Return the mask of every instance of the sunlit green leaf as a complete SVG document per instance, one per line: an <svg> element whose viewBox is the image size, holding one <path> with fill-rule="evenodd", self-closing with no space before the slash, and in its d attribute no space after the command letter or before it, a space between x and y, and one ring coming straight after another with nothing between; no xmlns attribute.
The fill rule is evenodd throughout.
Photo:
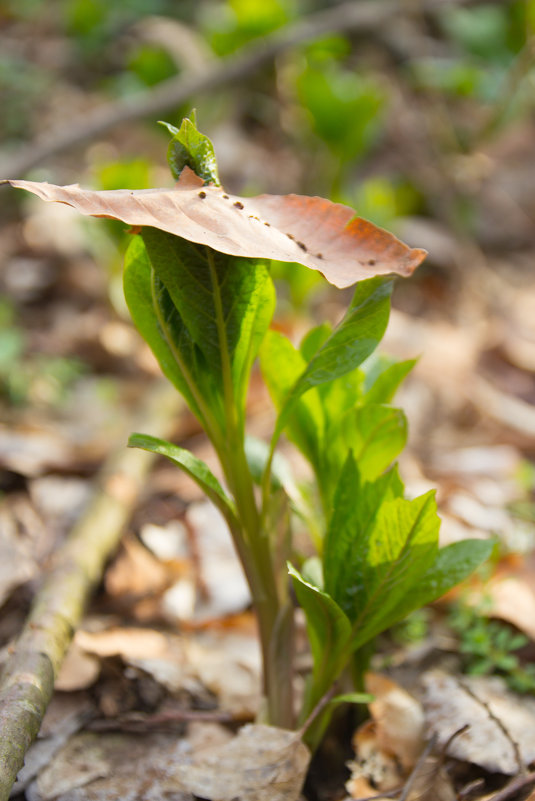
<svg viewBox="0 0 535 801"><path fill-rule="evenodd" d="M306 361L300 353L282 333L271 330L266 334L260 350L260 362L263 376L277 409L283 408L289 393L296 381L306 368ZM317 393L311 392L295 402L287 418L286 427L287 436L298 447L313 466L318 466L322 444L324 422L323 413Z"/></svg>
<svg viewBox="0 0 535 801"><path fill-rule="evenodd" d="M152 266L142 239L137 236L132 239L126 254L124 277L124 289L126 301L134 323L154 353L164 374L184 396L190 407L200 420L204 419L188 379L188 373L195 370L196 357L195 347L187 330L161 282L154 288Z"/></svg>
<svg viewBox="0 0 535 801"><path fill-rule="evenodd" d="M358 284L350 307L343 320L314 355L286 396L277 421L274 440L286 426L290 413L298 399L311 388L322 385L350 372L360 365L376 348L386 328L389 316L392 281L379 277L363 281Z"/></svg>
<svg viewBox="0 0 535 801"><path fill-rule="evenodd" d="M348 651L351 633L351 623L343 611L329 595L304 579L290 564L288 568L293 581L294 589L299 602L305 613L308 634L314 663L313 674L316 678L327 677L332 681L337 677L339 671L343 666Z"/></svg>
<svg viewBox="0 0 535 801"><path fill-rule="evenodd" d="M136 447L165 456L177 465L188 475L192 478L207 496L221 512L229 524L230 528L237 529L237 524L233 502L225 492L216 478L205 463L189 451L157 437L136 433L129 436L128 447Z"/></svg>
<svg viewBox="0 0 535 801"><path fill-rule="evenodd" d="M220 187L217 164L213 145L209 138L198 131L194 123L190 119L184 118L179 129L164 123L173 135L168 150L168 163L174 177L177 181L186 165L207 183L211 183Z"/></svg>
<svg viewBox="0 0 535 801"><path fill-rule="evenodd" d="M435 561L421 577L404 599L400 603L396 612L400 619L415 609L430 603L439 598L455 586L464 580L485 561L490 557L494 546L494 540L466 539L441 548L438 552Z"/></svg>
<svg viewBox="0 0 535 801"><path fill-rule="evenodd" d="M382 355L375 359L375 353L362 368L365 374L363 402L367 403L386 404L391 402L399 386L415 365L418 360L414 359L398 362Z"/></svg>
<svg viewBox="0 0 535 801"><path fill-rule="evenodd" d="M223 392L224 372L229 361L237 411L243 422L245 396L250 368L271 318L274 306L274 290L266 267L262 262L232 257L153 228L144 228L142 234L153 269L169 294L171 301L203 359L203 371L210 375L220 394Z"/></svg>
<svg viewBox="0 0 535 801"><path fill-rule="evenodd" d="M342 607L353 621L356 610L363 610L368 600L368 591L364 575L370 568L370 544L376 524L376 519L383 503L399 498L403 491L403 486L396 471L393 470L373 482L366 482L361 477L353 455L350 451L343 468L334 499L333 511L326 535L324 547L324 571L325 589Z"/></svg>

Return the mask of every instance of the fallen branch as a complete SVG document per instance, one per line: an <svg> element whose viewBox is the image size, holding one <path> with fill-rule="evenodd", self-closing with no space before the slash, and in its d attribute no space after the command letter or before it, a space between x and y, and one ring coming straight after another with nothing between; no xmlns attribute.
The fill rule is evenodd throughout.
<svg viewBox="0 0 535 801"><path fill-rule="evenodd" d="M200 73L182 75L163 81L155 87L96 109L75 122L49 133L41 139L26 145L16 152L3 154L0 158L0 177L21 177L30 169L55 154L92 139L120 123L146 117L152 118L169 109L180 105L195 95L212 91L238 80L247 78L264 64L270 62L280 53L305 41L312 40L327 34L358 29L365 31L379 27L399 9L399 3L388 0L365 0L359 3L347 2L309 16L243 48L234 55L209 65ZM442 4L436 0L429 0L433 6Z"/></svg>
<svg viewBox="0 0 535 801"><path fill-rule="evenodd" d="M126 450L126 430L117 451L109 458L102 471L96 496L55 555L54 562L35 598L24 628L5 666L0 682L0 801L7 801L12 786L24 762L25 753L38 732L46 709L54 691L54 682L75 630L84 612L90 593L101 578L106 562L119 543L123 528L130 515L153 460L153 454L139 450ZM141 411L138 426L160 436L168 436L177 413L177 393L166 384L151 391Z"/></svg>

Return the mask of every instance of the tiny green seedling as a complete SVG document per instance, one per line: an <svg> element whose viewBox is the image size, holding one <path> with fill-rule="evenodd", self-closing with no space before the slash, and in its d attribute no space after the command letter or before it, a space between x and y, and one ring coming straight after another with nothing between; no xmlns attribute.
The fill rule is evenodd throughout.
<svg viewBox="0 0 535 801"><path fill-rule="evenodd" d="M468 540L438 549L439 520L433 491L409 500L394 461L407 440L405 414L390 404L396 390L414 362L396 362L374 355L388 323L394 273L410 275L426 253L410 249L386 231L356 217L351 209L320 198L289 196L232 197L220 185L212 143L186 118L179 129L169 126L172 137L168 157L177 185L173 190L91 192L23 181L10 182L47 199L70 203L84 214L113 217L134 226L136 232L127 252L124 279L125 297L135 324L154 352L164 373L184 398L211 441L221 465L224 487L201 460L173 443L135 433L128 444L165 455L196 482L225 518L250 587L262 646L265 706L260 715L270 724L302 730L306 743L315 748L337 698L332 698L340 675L363 660L375 636L462 581L489 555L492 545L479 540ZM303 263L341 288L358 283L346 313L334 330L325 324L310 330L297 349L284 335L270 329L276 296L268 267L268 259ZM247 437L246 402L252 367L258 354L263 376L278 411L270 443ZM294 699L293 620L296 601L304 611L313 663L299 710ZM303 454L312 468L313 487L302 491L280 459L276 448L283 433ZM307 524L315 556L306 559L294 549L291 526L297 515ZM362 702L364 695L343 696Z"/></svg>

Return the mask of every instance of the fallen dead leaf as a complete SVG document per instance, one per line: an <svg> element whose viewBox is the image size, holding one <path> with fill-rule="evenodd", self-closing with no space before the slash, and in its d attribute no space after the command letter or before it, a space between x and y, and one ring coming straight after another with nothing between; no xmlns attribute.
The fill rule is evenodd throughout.
<svg viewBox="0 0 535 801"><path fill-rule="evenodd" d="M195 533L195 542L198 553L200 581L205 593L205 597L198 597L193 614L188 622L200 623L243 611L250 604L251 596L243 570L236 553L228 527L221 514L213 504L207 501L196 504L190 504L185 517Z"/></svg>
<svg viewBox="0 0 535 801"><path fill-rule="evenodd" d="M29 801L115 801L141 801L193 801L190 794L176 789L170 791L165 785L172 773L177 761L188 745L184 740L177 740L176 734L153 733L144 736L121 734L96 734L85 732L73 736L26 792Z"/></svg>
<svg viewBox="0 0 535 801"><path fill-rule="evenodd" d="M374 699L369 706L370 712L376 727L377 743L380 748L393 754L399 761L405 770L411 769L416 762L424 746L424 713L421 704L405 690L393 681L379 674L369 673L366 677L366 691L373 695Z"/></svg>
<svg viewBox="0 0 535 801"><path fill-rule="evenodd" d="M347 763L352 775L345 785L348 792L353 799L373 795L378 791L387 793L403 785L405 775L393 753L387 751L378 744L377 727L374 721L367 721L358 729L353 738L353 745L357 758Z"/></svg>
<svg viewBox="0 0 535 801"><path fill-rule="evenodd" d="M18 532L17 522L7 504L1 504L0 509L0 607L14 589L33 578L38 570L30 542Z"/></svg>
<svg viewBox="0 0 535 801"><path fill-rule="evenodd" d="M178 766L174 775L178 787L201 797L216 801L297 801L310 760L310 754L297 733L269 726L251 724L243 727L229 743L212 749L209 753L195 757L189 762Z"/></svg>
<svg viewBox="0 0 535 801"><path fill-rule="evenodd" d="M29 477L34 477L40 475L51 468L63 469L72 465L72 452L70 447L63 436L58 432L35 429L22 429L15 430L0 426L0 466Z"/></svg>
<svg viewBox="0 0 535 801"><path fill-rule="evenodd" d="M388 792L403 785L409 772L414 766L424 746L424 713L421 705L418 701L395 682L380 674L368 673L366 677L366 691L373 695L374 699L369 706L372 720L365 722L356 732L353 739L356 759L348 764L352 774L345 788L353 799L373 795L377 792Z"/></svg>
<svg viewBox="0 0 535 801"><path fill-rule="evenodd" d="M78 631L75 636L75 642L84 652L102 657L120 656L125 663L143 670L173 695L184 689L196 694L205 688L215 695L222 710L239 720L249 719L256 714L260 700L261 686L260 678L261 666L259 643L256 635L226 631L201 631L181 635L165 634L152 630L137 628L114 628L106 631L96 632Z"/></svg>
<svg viewBox="0 0 535 801"><path fill-rule="evenodd" d="M535 759L535 699L518 696L509 691L500 679L493 677L463 677L462 683L454 677L438 671L430 671L422 677L426 720L429 731L437 737L438 744L443 746L462 726L467 725L468 729L453 739L448 748L448 754L458 759L474 763L490 771L513 775L520 771L512 741L517 743L522 760L526 766ZM498 719L510 734L509 739L492 716ZM476 695L482 703L477 702L461 685L466 684L470 692Z"/></svg>
<svg viewBox="0 0 535 801"><path fill-rule="evenodd" d="M80 647L77 641L73 640L62 663L60 671L55 682L55 689L64 692L70 692L90 687L98 678L100 671L100 663L97 657L88 653Z"/></svg>
<svg viewBox="0 0 535 801"><path fill-rule="evenodd" d="M489 581L479 590L475 588L470 593L468 599L470 603L475 604L484 600L490 601L489 615L511 623L528 636L531 640L535 641L535 590L533 586L533 571L535 566L533 557L520 561L520 567L515 568L515 564L507 566L507 571L504 575L499 573Z"/></svg>
<svg viewBox="0 0 535 801"><path fill-rule="evenodd" d="M172 575L165 565L152 555L150 551L132 537L127 537L122 540L120 552L106 572L105 579L106 591L113 596L139 596L150 593L161 593L168 587L172 580Z"/></svg>
<svg viewBox="0 0 535 801"><path fill-rule="evenodd" d="M89 733L84 733L77 736L71 737L67 743L45 769L41 771L32 792L35 801L40 800L54 799L92 782L96 779L108 776L112 771L112 767L108 759L107 752L102 743L96 735Z"/></svg>
<svg viewBox="0 0 535 801"><path fill-rule="evenodd" d="M323 274L328 281L341 288L349 286L360 280L373 276L394 273L408 277L425 258L426 252L419 249L411 249L391 234L356 215L352 208L320 198L295 195L262 195L251 199L229 195L220 187L202 185L204 181L186 166L173 189L90 191L75 185L62 187L51 184L20 180L7 181L14 187L29 191L46 201L56 201L72 206L84 215L117 219L132 226L152 226L230 255L300 263Z"/></svg>
<svg viewBox="0 0 535 801"><path fill-rule="evenodd" d="M451 780L443 765L440 757L429 755L422 763L417 765L414 772L410 778L410 790L407 795L406 801L457 801L458 797L455 791Z"/></svg>

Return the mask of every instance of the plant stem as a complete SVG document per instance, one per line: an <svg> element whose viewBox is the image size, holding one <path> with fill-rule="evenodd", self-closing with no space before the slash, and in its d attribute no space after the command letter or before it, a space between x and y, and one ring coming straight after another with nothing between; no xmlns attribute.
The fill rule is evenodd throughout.
<svg viewBox="0 0 535 801"><path fill-rule="evenodd" d="M210 248L205 248L211 277L221 360L226 435L224 447L218 452L228 485L233 495L242 530L233 533L237 550L245 570L257 616L263 661L263 682L267 705L267 718L269 723L290 728L293 724L292 681L293 664L291 648L292 642L293 610L287 597L282 597L279 589L270 547L270 539L262 524L255 498L253 479L245 456L244 433L235 397L230 356L220 287L213 252Z"/></svg>

